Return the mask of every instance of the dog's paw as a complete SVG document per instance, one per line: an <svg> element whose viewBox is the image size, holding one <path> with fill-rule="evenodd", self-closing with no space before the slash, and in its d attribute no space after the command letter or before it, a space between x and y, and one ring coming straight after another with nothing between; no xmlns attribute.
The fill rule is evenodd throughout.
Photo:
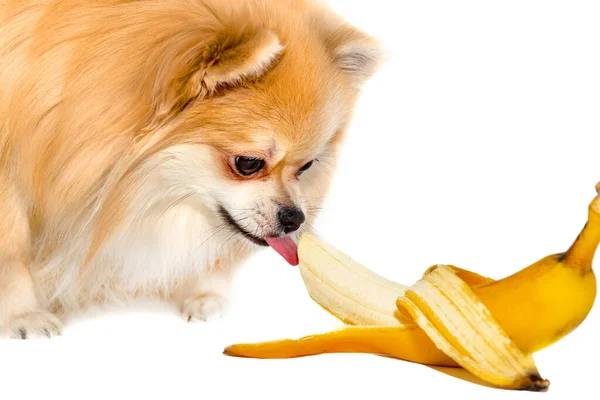
<svg viewBox="0 0 600 400"><path fill-rule="evenodd" d="M220 295L212 293L213 294L205 294L193 297L184 302L183 309L183 315L188 322L193 321L206 321L218 319L225 315L228 303L226 298Z"/></svg>
<svg viewBox="0 0 600 400"><path fill-rule="evenodd" d="M12 319L8 325L8 334L11 338L20 339L28 339L51 338L60 335L63 329L63 323L53 314L46 311L36 311L20 315Z"/></svg>

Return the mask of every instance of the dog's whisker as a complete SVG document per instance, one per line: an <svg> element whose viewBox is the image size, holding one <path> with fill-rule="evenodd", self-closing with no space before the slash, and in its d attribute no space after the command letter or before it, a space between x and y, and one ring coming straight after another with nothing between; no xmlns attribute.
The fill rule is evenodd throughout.
<svg viewBox="0 0 600 400"><path fill-rule="evenodd" d="M322 236L322 235L318 229L311 224L307 222L305 224L315 233L320 236ZM305 227L304 229L306 230Z"/></svg>
<svg viewBox="0 0 600 400"><path fill-rule="evenodd" d="M170 210L177 206L179 204L196 194L198 193L194 190L195 191L191 191L180 197L172 203L160 214L155 222L155 224Z"/></svg>
<svg viewBox="0 0 600 400"><path fill-rule="evenodd" d="M231 234L227 239L220 247L218 251L219 254L220 252L223 248L231 239L237 235L238 235L238 232L235 231L231 233Z"/></svg>
<svg viewBox="0 0 600 400"><path fill-rule="evenodd" d="M235 211L256 211L255 209L249 208L233 208L230 210Z"/></svg>
<svg viewBox="0 0 600 400"><path fill-rule="evenodd" d="M227 224L224 223L214 229L216 229L216 231L200 244L194 251L195 252L198 250L207 242L217 234L223 230L224 229L228 227Z"/></svg>
<svg viewBox="0 0 600 400"><path fill-rule="evenodd" d="M244 237L244 240L242 241L238 247L237 251L235 252L234 259L237 259L242 250L249 244L247 243L251 243L250 240Z"/></svg>
<svg viewBox="0 0 600 400"><path fill-rule="evenodd" d="M239 219L234 219L235 222L238 223L242 222L252 217L253 216L246 216L246 217Z"/></svg>

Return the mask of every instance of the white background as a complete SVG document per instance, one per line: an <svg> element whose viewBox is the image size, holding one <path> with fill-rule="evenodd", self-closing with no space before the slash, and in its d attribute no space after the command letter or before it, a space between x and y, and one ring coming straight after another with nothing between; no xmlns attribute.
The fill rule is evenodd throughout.
<svg viewBox="0 0 600 400"><path fill-rule="evenodd" d="M364 89L330 199L317 226L319 233L375 272L410 285L433 263L451 263L496 278L504 277L551 253L566 250L581 229L600 174L600 8L595 1L443 1L331 0L332 5L353 23L381 39L389 55L386 64ZM297 269L288 266L274 251L266 250L250 261L239 276L230 314L223 320L208 324L187 324L171 309L97 315L73 321L61 338L50 341L0 341L0 398L136 399L305 398L423 398L431 395L467 399L552 398L597 399L600 317L598 307L574 333L534 357L543 376L552 382L548 394L508 392L478 386L442 374L424 366L368 355L327 355L291 360L252 360L223 357L221 350L229 344L300 336L339 327L339 323L308 298Z"/></svg>

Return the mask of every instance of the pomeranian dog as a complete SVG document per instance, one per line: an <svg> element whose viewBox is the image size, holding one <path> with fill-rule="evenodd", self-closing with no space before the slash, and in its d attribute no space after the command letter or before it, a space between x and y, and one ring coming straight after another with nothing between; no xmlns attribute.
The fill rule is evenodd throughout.
<svg viewBox="0 0 600 400"><path fill-rule="evenodd" d="M178 305L187 320L204 320L221 315L226 308L229 286L236 267L257 249L269 245L291 264L297 264L296 239L312 218L310 211L319 206L327 192L341 144L362 84L376 72L381 54L377 41L313 0L0 0L0 285L0 326L4 334L18 338L52 337L62 332L64 314L87 307L145 297Z"/></svg>

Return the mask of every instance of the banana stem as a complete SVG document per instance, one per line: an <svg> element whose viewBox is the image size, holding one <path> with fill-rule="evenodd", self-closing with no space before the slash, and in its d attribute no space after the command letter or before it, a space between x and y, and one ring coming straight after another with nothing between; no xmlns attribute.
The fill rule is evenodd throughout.
<svg viewBox="0 0 600 400"><path fill-rule="evenodd" d="M569 250L565 254L565 261L567 265L580 269L583 274L592 270L592 264L594 256L600 242L600 197L598 195L590 205L589 210L589 217L587 222L580 234Z"/></svg>

